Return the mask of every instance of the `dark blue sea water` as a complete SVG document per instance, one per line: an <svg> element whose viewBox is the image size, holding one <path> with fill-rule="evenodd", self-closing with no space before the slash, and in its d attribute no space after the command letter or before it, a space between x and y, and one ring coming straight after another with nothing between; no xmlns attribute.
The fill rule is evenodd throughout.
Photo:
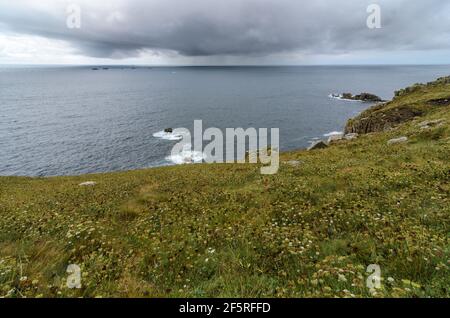
<svg viewBox="0 0 450 318"><path fill-rule="evenodd" d="M357 102L348 102L330 98L328 94L346 92L359 93L365 91L377 94L386 99L392 98L394 90L419 82L431 81L437 77L450 74L450 66L335 66L303 67L180 67L126 68L116 67L95 71L88 67L5 67L0 67L0 175L52 176L102 172L142 168L171 164L167 158L175 142L153 137L155 133L169 127L181 127L192 128L194 119L202 119L204 127L233 128L238 127L279 128L281 149L285 150L306 147L310 140L332 131L340 131L348 119L371 105Z"/></svg>

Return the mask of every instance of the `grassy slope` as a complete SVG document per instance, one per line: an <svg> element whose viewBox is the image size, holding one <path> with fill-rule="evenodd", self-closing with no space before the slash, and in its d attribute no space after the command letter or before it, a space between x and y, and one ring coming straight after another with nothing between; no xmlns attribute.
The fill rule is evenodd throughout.
<svg viewBox="0 0 450 318"><path fill-rule="evenodd" d="M388 132L365 135L354 141L338 143L327 149L310 152L298 151L283 154L281 160L299 160L303 163L295 168L284 163L276 176L261 176L257 165L203 165L181 166L109 174L41 179L0 177L0 295L15 297L56 296L157 296L243 296L309 297L324 296L372 296L366 287L366 267L373 263L381 265L384 287L374 296L450 296L449 199L450 186L449 107L429 108L426 116L404 124ZM450 95L450 85L438 85L423 95L419 92L399 98L397 102L412 103L424 108L428 99ZM66 267L72 263L79 264L83 271L82 290L70 290L65 287ZM423 132L416 126L421 120L445 118L446 124ZM386 146L387 139L408 135L408 144ZM90 180L98 182L95 187L79 187L78 183Z"/></svg>

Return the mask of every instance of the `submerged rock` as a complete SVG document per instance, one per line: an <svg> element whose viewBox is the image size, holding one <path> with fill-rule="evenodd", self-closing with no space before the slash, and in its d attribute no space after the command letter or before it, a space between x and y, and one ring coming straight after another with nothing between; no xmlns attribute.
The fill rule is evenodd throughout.
<svg viewBox="0 0 450 318"><path fill-rule="evenodd" d="M389 140L387 144L390 145L402 143L406 143L408 140L408 138L406 137L402 137L398 138Z"/></svg>
<svg viewBox="0 0 450 318"><path fill-rule="evenodd" d="M349 93L343 93L342 96L343 99L353 99L353 94Z"/></svg>
<svg viewBox="0 0 450 318"><path fill-rule="evenodd" d="M361 101L366 102L382 102L385 101L378 96L373 94L367 93L362 93L358 95L354 95L350 93L343 93L342 95L342 99L353 100Z"/></svg>
<svg viewBox="0 0 450 318"><path fill-rule="evenodd" d="M314 142L311 146L306 149L309 151L319 149L323 149L328 147L328 146L324 141L320 140L321 141Z"/></svg>

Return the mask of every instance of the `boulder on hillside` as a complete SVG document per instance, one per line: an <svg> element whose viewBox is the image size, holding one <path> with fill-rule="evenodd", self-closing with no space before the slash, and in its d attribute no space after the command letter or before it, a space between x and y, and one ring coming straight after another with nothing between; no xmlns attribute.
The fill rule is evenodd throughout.
<svg viewBox="0 0 450 318"><path fill-rule="evenodd" d="M407 137L402 137L398 138L389 140L387 144L390 145L396 144L405 143L409 140L408 139Z"/></svg>
<svg viewBox="0 0 450 318"><path fill-rule="evenodd" d="M418 124L418 127L422 129L428 129L435 126L439 126L445 122L445 120L443 119L437 119L439 120L434 120L424 121Z"/></svg>
<svg viewBox="0 0 450 318"><path fill-rule="evenodd" d="M301 161L295 160L292 160L284 162L286 164L290 166L291 166L295 167L300 165L301 163Z"/></svg>
<svg viewBox="0 0 450 318"><path fill-rule="evenodd" d="M359 133L348 133L350 134L346 134L344 137L345 140L352 140L357 139L359 135L357 134Z"/></svg>
<svg viewBox="0 0 450 318"><path fill-rule="evenodd" d="M92 181L88 181L86 182L81 183L78 185L84 187L89 186L95 186L96 184L96 182Z"/></svg>

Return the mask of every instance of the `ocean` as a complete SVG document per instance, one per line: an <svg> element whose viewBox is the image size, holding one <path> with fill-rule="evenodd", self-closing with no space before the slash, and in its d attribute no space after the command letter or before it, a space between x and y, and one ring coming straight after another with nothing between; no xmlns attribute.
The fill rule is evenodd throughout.
<svg viewBox="0 0 450 318"><path fill-rule="evenodd" d="M395 90L420 82L425 82L450 74L450 66L331 66L241 67L147 67L111 66L93 71L92 66L38 67L0 66L0 175L41 176L72 175L128 170L175 164L180 161L170 156L171 150L177 141L161 132L166 128L193 127L194 120L202 120L204 128L280 128L280 147L282 151L307 147L311 141L334 131L342 131L347 120L372 105L367 103L346 101L330 98L330 94L348 92L354 93L367 92L376 94L385 99L391 99Z"/></svg>

